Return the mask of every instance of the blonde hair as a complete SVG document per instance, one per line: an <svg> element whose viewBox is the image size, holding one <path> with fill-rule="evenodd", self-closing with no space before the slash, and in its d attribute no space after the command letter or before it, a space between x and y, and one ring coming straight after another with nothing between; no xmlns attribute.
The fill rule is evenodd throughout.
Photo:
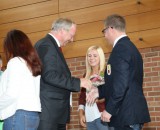
<svg viewBox="0 0 160 130"><path fill-rule="evenodd" d="M92 69L89 63L88 62L88 53L92 50L97 50L98 53L100 58L99 73L100 75L101 72L104 73L106 65L104 52L102 48L99 46L93 46L89 47L86 53L86 74L85 78L89 79L90 75L91 75Z"/></svg>

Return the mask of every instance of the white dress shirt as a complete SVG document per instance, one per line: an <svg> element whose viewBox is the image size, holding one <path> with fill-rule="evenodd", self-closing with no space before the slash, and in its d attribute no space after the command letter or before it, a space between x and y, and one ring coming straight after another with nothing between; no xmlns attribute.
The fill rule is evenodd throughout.
<svg viewBox="0 0 160 130"><path fill-rule="evenodd" d="M32 111L39 112L41 111L41 107L39 95L40 83L40 76L34 77L29 69L26 64L25 60L19 57L15 57L10 60L7 65L7 68L2 75L0 85L0 119L2 120L7 118L15 114L16 110L21 109L28 111Z"/></svg>
<svg viewBox="0 0 160 130"><path fill-rule="evenodd" d="M118 41L119 40L122 38L127 36L128 35L124 34L115 39L113 46L114 47Z"/></svg>

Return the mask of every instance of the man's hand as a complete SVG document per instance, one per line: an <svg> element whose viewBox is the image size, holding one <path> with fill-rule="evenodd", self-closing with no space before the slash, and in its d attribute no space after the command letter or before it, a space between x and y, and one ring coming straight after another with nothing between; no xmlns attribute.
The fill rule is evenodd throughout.
<svg viewBox="0 0 160 130"><path fill-rule="evenodd" d="M101 115L101 120L104 122L110 122L110 119L112 115L110 114L105 110L104 110Z"/></svg>
<svg viewBox="0 0 160 130"><path fill-rule="evenodd" d="M82 78L80 79L81 83L80 86L84 88L86 88L87 91L91 91L90 90L92 86L92 82L88 79Z"/></svg>
<svg viewBox="0 0 160 130"><path fill-rule="evenodd" d="M90 91L90 93L89 91L86 95L86 100L87 104L92 105L94 104L96 100L99 96L98 89L97 87L92 87Z"/></svg>

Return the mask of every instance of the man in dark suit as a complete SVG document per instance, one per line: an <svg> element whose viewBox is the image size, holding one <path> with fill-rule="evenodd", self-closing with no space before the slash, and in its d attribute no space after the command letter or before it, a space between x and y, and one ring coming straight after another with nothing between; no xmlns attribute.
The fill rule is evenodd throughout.
<svg viewBox="0 0 160 130"><path fill-rule="evenodd" d="M106 69L105 74L105 85L101 88L99 88L99 98L105 97L106 103L106 110L102 112L101 119L105 122L109 122L109 125L114 127L117 130L141 130L144 123L149 122L150 118L146 100L144 96L142 87L143 81L143 62L142 57L140 53L136 47L130 40L128 36L126 35L125 31L126 25L125 20L122 16L114 14L116 15L111 15L106 18L104 22L106 28L102 32L109 43L113 45L113 49L109 58ZM88 102L91 102L91 99L89 99L90 94L87 98Z"/></svg>
<svg viewBox="0 0 160 130"><path fill-rule="evenodd" d="M41 60L42 64L42 71L40 83L40 97L41 101L42 111L40 114L40 122L38 130L65 130L66 128L66 123L69 122L70 116L70 92L76 92L80 91L80 87L90 88L91 84L89 80L83 78L81 79L73 77L72 77L60 47L62 47L73 41L74 36L76 32L76 24L72 21L69 19L67 19L60 18L53 23L51 32L48 34L42 39L38 41L35 45L35 47Z"/></svg>

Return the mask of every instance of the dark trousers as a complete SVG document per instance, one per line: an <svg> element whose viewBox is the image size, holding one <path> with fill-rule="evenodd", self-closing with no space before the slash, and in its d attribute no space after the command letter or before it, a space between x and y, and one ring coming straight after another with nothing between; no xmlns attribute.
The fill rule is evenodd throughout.
<svg viewBox="0 0 160 130"><path fill-rule="evenodd" d="M61 124L53 123L41 120L39 125L38 130L66 130L66 124Z"/></svg>
<svg viewBox="0 0 160 130"><path fill-rule="evenodd" d="M141 130L143 126L142 124L135 124L133 125L120 127L114 127L114 130Z"/></svg>

